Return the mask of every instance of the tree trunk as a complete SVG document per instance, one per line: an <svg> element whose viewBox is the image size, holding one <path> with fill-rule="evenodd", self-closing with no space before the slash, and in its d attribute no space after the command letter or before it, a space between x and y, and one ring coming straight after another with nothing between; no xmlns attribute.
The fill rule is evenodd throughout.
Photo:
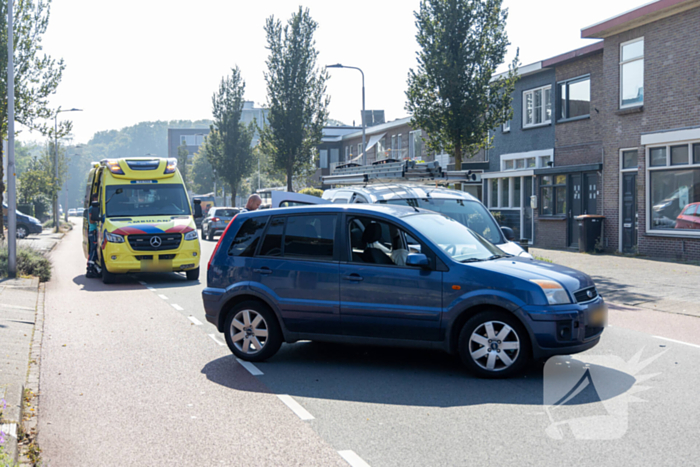
<svg viewBox="0 0 700 467"><path fill-rule="evenodd" d="M230 206L235 207L236 207L236 203L237 187L231 184L230 185L231 198L231 202Z"/></svg>
<svg viewBox="0 0 700 467"><path fill-rule="evenodd" d="M4 170L3 161L5 156L3 150L3 146L4 145L0 144L0 202L4 203L4 198L5 186L3 181L4 177ZM0 238L5 238L4 231L4 216L0 216Z"/></svg>
<svg viewBox="0 0 700 467"><path fill-rule="evenodd" d="M295 158L290 155L289 159L288 159L286 171L287 175L287 191L289 192L293 192L292 180L293 178L293 163L294 159Z"/></svg>
<svg viewBox="0 0 700 467"><path fill-rule="evenodd" d="M462 160L462 152L461 143L457 143L455 146L455 171L459 171L461 170ZM460 183L455 183L455 189L461 191L462 189L462 184Z"/></svg>

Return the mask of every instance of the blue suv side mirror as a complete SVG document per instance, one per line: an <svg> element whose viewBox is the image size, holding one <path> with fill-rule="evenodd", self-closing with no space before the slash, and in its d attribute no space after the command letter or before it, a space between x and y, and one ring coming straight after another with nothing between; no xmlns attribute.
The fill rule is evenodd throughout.
<svg viewBox="0 0 700 467"><path fill-rule="evenodd" d="M407 266L411 266L418 267L427 268L431 265L426 255L421 253L412 253L407 256L406 263Z"/></svg>

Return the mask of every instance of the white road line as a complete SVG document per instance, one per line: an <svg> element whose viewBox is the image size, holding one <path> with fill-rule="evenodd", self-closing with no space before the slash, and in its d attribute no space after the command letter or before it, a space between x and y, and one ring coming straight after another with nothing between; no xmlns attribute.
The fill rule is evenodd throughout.
<svg viewBox="0 0 700 467"><path fill-rule="evenodd" d="M289 395L278 395L277 397L295 413L302 420L311 420L315 418Z"/></svg>
<svg viewBox="0 0 700 467"><path fill-rule="evenodd" d="M174 308L179 311L184 311L184 309L180 306L176 304L171 304L173 308Z"/></svg>
<svg viewBox="0 0 700 467"><path fill-rule="evenodd" d="M366 462L357 455L354 451L350 450L346 450L342 451L337 451L349 465L353 467L371 467Z"/></svg>
<svg viewBox="0 0 700 467"><path fill-rule="evenodd" d="M700 348L700 345L693 344L668 338L659 336L651 336L653 337L664 340L672 342L689 346L697 348Z"/></svg>
<svg viewBox="0 0 700 467"><path fill-rule="evenodd" d="M208 334L208 336L212 338L218 345L222 346L226 345L225 343L220 341L216 336L215 334Z"/></svg>
<svg viewBox="0 0 700 467"><path fill-rule="evenodd" d="M143 281L139 281L140 284L146 286L147 284L147 283Z"/></svg>
<svg viewBox="0 0 700 467"><path fill-rule="evenodd" d="M239 359L237 359L237 360L241 366L242 366L254 376L259 376L264 374L263 372L256 367L253 363L249 362Z"/></svg>
<svg viewBox="0 0 700 467"><path fill-rule="evenodd" d="M146 288L152 292L156 292L156 289L152 287L151 288L150 286Z"/></svg>
<svg viewBox="0 0 700 467"><path fill-rule="evenodd" d="M188 316L189 320L193 322L196 325L202 325L203 323L197 319L197 318L193 316Z"/></svg>
<svg viewBox="0 0 700 467"><path fill-rule="evenodd" d="M164 300L168 300L168 297L162 294L157 295L162 299Z"/></svg>

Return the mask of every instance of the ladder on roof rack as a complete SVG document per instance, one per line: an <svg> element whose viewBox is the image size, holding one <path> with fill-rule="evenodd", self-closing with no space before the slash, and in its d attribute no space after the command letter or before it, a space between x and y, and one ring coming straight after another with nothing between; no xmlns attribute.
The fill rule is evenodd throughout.
<svg viewBox="0 0 700 467"><path fill-rule="evenodd" d="M377 183L419 183L434 182L438 184L448 184L475 181L477 176L469 170L459 171L443 171L438 161L423 162L419 163L415 161L407 160L408 161L377 163L364 166L353 164L338 166L331 175L322 176L322 182L327 185L351 185Z"/></svg>

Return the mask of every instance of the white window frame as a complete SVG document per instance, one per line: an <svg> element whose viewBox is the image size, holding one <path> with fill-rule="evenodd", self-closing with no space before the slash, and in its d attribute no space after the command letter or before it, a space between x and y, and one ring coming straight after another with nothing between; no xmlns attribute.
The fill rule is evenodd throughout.
<svg viewBox="0 0 700 467"><path fill-rule="evenodd" d="M639 172L639 162L636 166L638 167L625 169L623 167L624 158L623 156L625 152L632 151L638 152L638 148L634 147L635 148L623 148L619 149L619 186L619 212L618 217L619 222L618 235L618 251L622 252L623 232L623 173Z"/></svg>
<svg viewBox="0 0 700 467"><path fill-rule="evenodd" d="M651 213L652 206L651 191L651 173L655 171L665 171L689 169L700 169L700 163L694 163L693 158L693 146L700 143L700 138L695 140L675 141L667 141L662 144L650 144L645 147L645 218L645 236L700 238L700 231L693 231L689 229L681 229L675 230L667 229L652 230L651 225L652 216ZM681 165L671 165L671 147L688 145L689 157L689 163ZM666 152L666 166L650 167L651 157L651 150L657 148L665 148Z"/></svg>
<svg viewBox="0 0 700 467"><path fill-rule="evenodd" d="M645 44L643 45L644 51L640 57L636 57L625 61L622 60L622 50L624 46L639 42L644 42L644 36L632 40L621 43L619 47L619 108L621 109L639 107L644 105L644 94L642 97L642 102L625 105L622 104L623 94L623 81L622 83L623 76L622 69L623 65L642 60L642 90L644 90L644 59L646 50L645 49Z"/></svg>
<svg viewBox="0 0 700 467"><path fill-rule="evenodd" d="M523 91L522 96L522 126L524 129L529 128L535 128L543 126L551 125L552 95L552 84L547 85ZM527 124L527 114L526 97L529 93L533 95L533 108L535 99L534 94L538 91L542 92L541 123L535 123ZM549 101L550 111L550 119L545 121L546 115L546 103L544 99L545 94L544 90L549 90L550 102Z"/></svg>
<svg viewBox="0 0 700 467"><path fill-rule="evenodd" d="M350 156L349 151L350 153L350 146L345 146L345 156L344 161L348 161Z"/></svg>
<svg viewBox="0 0 700 467"><path fill-rule="evenodd" d="M401 155L401 140L402 134L398 134L397 137L397 150L399 154L399 158Z"/></svg>
<svg viewBox="0 0 700 467"><path fill-rule="evenodd" d="M550 161L554 161L554 149L549 149L545 150L540 150L517 153L505 154L501 156L500 167L500 171L511 171L530 170L538 168L547 168L548 166L543 163L543 157L550 157ZM527 159L535 158L536 164L535 168L527 167ZM522 168L516 168L517 163L515 161L524 158L526 167ZM505 162L513 160L513 169L506 169Z"/></svg>
<svg viewBox="0 0 700 467"><path fill-rule="evenodd" d="M392 135L391 138L391 158L396 158L396 135Z"/></svg>
<svg viewBox="0 0 700 467"><path fill-rule="evenodd" d="M502 131L503 133L507 133L510 132L510 125L511 121L509 120L507 120L502 126Z"/></svg>

